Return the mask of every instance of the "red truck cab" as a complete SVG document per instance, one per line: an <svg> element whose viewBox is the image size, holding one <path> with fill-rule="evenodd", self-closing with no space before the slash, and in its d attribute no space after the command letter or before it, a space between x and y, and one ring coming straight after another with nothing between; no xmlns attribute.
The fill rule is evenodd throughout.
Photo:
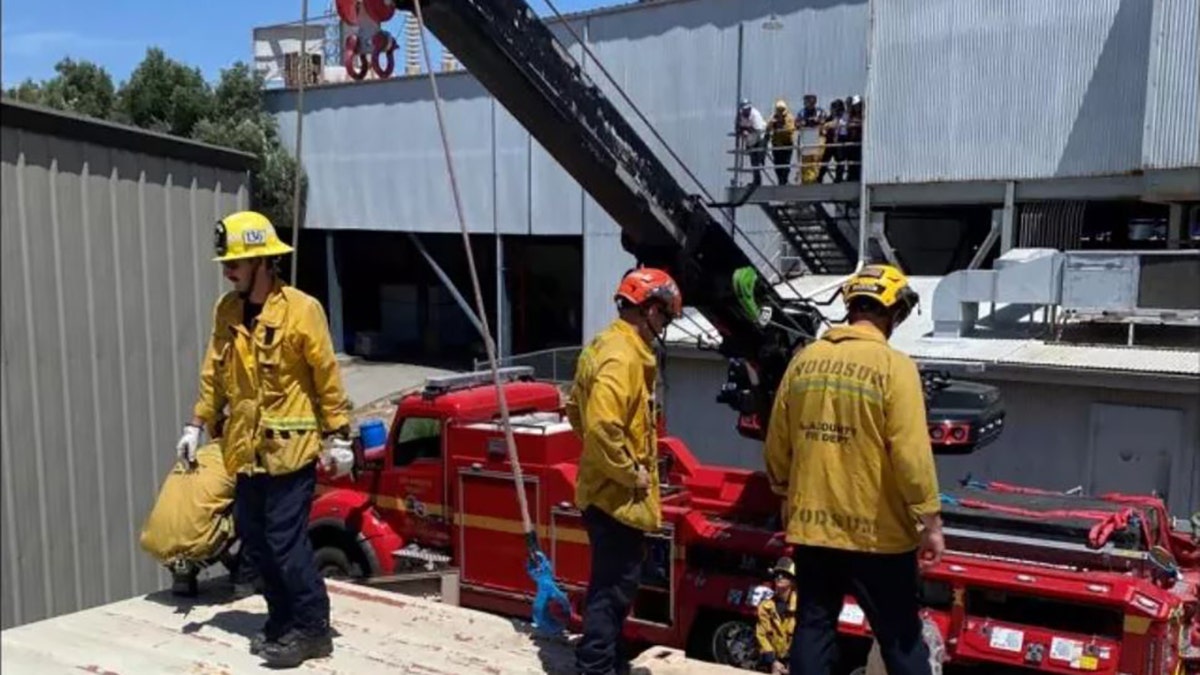
<svg viewBox="0 0 1200 675"><path fill-rule="evenodd" d="M323 571L332 576L375 576L397 573L396 550L419 548L435 560L452 553L453 495L449 467L451 429L477 422L486 422L498 417L498 402L494 386L485 386L490 379L487 373L430 378L420 392L399 398L382 457L366 462L356 442L358 460L354 475L335 480L320 476L310 517L310 537ZM506 397L512 415L561 410L561 396L555 384L531 381L532 369L505 369Z"/></svg>

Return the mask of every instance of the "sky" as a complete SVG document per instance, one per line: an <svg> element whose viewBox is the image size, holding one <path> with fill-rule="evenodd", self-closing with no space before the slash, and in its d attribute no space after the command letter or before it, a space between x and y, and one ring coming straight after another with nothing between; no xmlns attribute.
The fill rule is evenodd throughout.
<svg viewBox="0 0 1200 675"><path fill-rule="evenodd" d="M267 0L207 0L200 2L118 0L78 3L68 12L64 9L74 3L48 6L44 0L4 0L0 5L0 80L6 89L28 78L38 81L54 76L53 65L65 56L93 61L106 68L118 86L141 61L147 48L158 45L169 57L201 69L207 79L214 82L221 70L238 60L252 61L252 28L301 19L302 1L274 2ZM565 13L622 3L616 0L555 0L556 8ZM310 16L330 11L333 3L322 0L308 3ZM529 0L536 12L550 14L541 0ZM395 35L401 29L399 17L385 26ZM65 14L49 18L46 11L61 11Z"/></svg>

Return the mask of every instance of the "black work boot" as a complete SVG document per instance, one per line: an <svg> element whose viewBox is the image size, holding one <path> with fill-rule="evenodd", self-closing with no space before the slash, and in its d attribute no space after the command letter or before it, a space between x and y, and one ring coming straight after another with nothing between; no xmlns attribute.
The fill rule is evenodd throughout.
<svg viewBox="0 0 1200 675"><path fill-rule="evenodd" d="M269 643L278 641L286 632L272 625L268 622L263 628L258 631L251 637L249 650L251 655L260 656L265 645Z"/></svg>
<svg viewBox="0 0 1200 675"><path fill-rule="evenodd" d="M274 641L266 641L258 655L271 666L281 668L294 668L299 666L306 660L326 657L332 654L333 649L332 636L328 629L315 633L306 633L293 629Z"/></svg>

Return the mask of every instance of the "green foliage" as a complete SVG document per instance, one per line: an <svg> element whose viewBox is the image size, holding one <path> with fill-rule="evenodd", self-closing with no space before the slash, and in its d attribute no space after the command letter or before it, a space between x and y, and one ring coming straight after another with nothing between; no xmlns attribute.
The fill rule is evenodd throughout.
<svg viewBox="0 0 1200 675"><path fill-rule="evenodd" d="M293 191L300 169L297 161L281 143L276 118L264 110L261 77L242 62L237 62L231 68L223 70L215 91L214 116L197 124L192 136L197 140L236 149L253 154L259 159L252 197L255 208L263 213L278 227L290 228L293 223ZM304 195L307 185L302 182L300 194Z"/></svg>
<svg viewBox="0 0 1200 675"><path fill-rule="evenodd" d="M40 105L102 119L110 119L116 100L116 91L110 74L103 68L88 61L76 61L65 57L55 65L56 76L39 84L30 79L5 92L6 96L23 102Z"/></svg>
<svg viewBox="0 0 1200 675"><path fill-rule="evenodd" d="M293 222L293 187L298 177L302 182L302 201L305 186L298 162L282 144L276 118L265 110L263 81L257 72L241 60L222 72L214 88L204 80L199 70L169 59L161 49L151 48L118 91L106 70L91 62L64 59L55 66L56 76L40 83L28 79L3 93L9 98L185 137L253 154L258 160L253 182L252 207L264 213L277 227L290 228Z"/></svg>
<svg viewBox="0 0 1200 675"><path fill-rule="evenodd" d="M122 119L136 126L188 137L197 123L214 112L214 94L198 68L189 68L169 58L159 48L149 48L142 62L133 71L128 82L124 83L118 96L117 109Z"/></svg>

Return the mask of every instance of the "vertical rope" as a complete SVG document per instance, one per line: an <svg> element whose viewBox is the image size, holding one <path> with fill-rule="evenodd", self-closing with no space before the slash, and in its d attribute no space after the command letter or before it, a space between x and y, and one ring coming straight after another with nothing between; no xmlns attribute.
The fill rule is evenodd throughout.
<svg viewBox="0 0 1200 675"><path fill-rule="evenodd" d="M516 449L508 407L500 377L495 347L485 309L478 275L470 242L469 230L466 223L447 134L435 72L431 65L430 55L425 35L424 23L420 0L412 4L418 22L421 49L433 92L434 105L458 222L461 231L475 298L478 316L483 328L483 337L493 380L496 390L508 454L511 465L525 533L529 535L534 532L529 513L522 472Z"/></svg>

